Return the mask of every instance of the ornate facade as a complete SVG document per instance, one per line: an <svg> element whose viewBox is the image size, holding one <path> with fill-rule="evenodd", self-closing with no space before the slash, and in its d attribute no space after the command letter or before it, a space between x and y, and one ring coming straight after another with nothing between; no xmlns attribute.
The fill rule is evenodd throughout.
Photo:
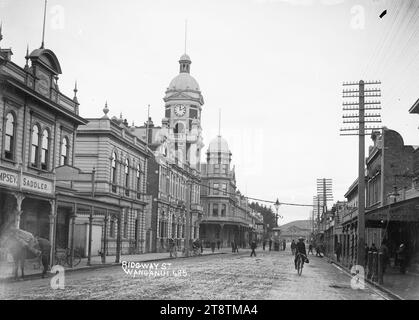
<svg viewBox="0 0 419 320"><path fill-rule="evenodd" d="M199 238L199 223L202 213L202 208L200 204L200 174L199 170L202 145L201 115L204 102L198 83L190 74L191 59L185 54L179 59L180 72L170 83L166 91L164 99L165 117L160 128L154 125L150 118L142 127L136 127L134 132L140 138L148 142L149 147L154 151L154 157L150 159L148 175L148 193L153 197L152 214L152 228L155 241L152 246L152 251L166 251L168 247L168 239L173 238L179 247L185 247L186 232L189 232L189 239ZM190 211L189 222L190 229L187 231L188 207Z"/></svg>
<svg viewBox="0 0 419 320"><path fill-rule="evenodd" d="M201 166L202 181L203 185L201 195L201 199L204 210L204 215L201 224L201 238L208 247L211 242L220 242L222 246L229 246L234 241L238 244L243 247L247 246L252 239L257 239L258 229L257 224L261 223L261 217L253 212L249 205L247 200L237 189L236 185L235 170L231 166L231 154L226 141L221 136L217 136L210 144L207 153L207 163Z"/></svg>

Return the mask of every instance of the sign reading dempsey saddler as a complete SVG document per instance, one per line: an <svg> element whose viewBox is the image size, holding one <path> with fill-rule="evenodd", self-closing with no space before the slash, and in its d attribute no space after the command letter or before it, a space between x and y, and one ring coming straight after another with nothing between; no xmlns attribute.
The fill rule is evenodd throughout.
<svg viewBox="0 0 419 320"><path fill-rule="evenodd" d="M48 181L30 177L24 176L23 175L22 184L22 189L38 192L44 193L48 193L48 194L52 193L52 183Z"/></svg>
<svg viewBox="0 0 419 320"><path fill-rule="evenodd" d="M8 187L19 188L19 183L21 183L21 189L40 193L51 194L53 193L53 185L51 181L46 180L33 177L23 174L21 179L19 174L12 171L5 170L0 168L0 185L6 186Z"/></svg>
<svg viewBox="0 0 419 320"><path fill-rule="evenodd" d="M15 173L3 170L0 170L0 184L3 185L15 187L18 187L19 179L18 181L19 177L17 173L16 175Z"/></svg>

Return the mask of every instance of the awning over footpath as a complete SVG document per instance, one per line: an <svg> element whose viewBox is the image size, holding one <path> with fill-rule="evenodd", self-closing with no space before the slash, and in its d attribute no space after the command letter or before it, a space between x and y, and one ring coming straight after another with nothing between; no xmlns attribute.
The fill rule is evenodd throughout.
<svg viewBox="0 0 419 320"><path fill-rule="evenodd" d="M389 221L394 222L419 222L419 197L418 197L402 201L401 201L377 208L370 211L366 212L366 222L370 221L373 222L385 222Z"/></svg>

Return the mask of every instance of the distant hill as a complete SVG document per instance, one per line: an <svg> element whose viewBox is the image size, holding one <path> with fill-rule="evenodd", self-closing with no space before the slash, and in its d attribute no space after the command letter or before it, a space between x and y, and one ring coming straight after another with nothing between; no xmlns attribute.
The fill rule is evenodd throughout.
<svg viewBox="0 0 419 320"><path fill-rule="evenodd" d="M312 221L310 220L296 220L298 221L294 221L281 226L280 227L281 231L284 233L293 232L293 230L297 231L311 231L312 227Z"/></svg>

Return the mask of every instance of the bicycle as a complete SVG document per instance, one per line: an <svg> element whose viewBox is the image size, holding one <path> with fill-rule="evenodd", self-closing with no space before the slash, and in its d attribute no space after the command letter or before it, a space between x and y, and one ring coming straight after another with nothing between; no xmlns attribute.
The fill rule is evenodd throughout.
<svg viewBox="0 0 419 320"><path fill-rule="evenodd" d="M305 258L304 260L303 255L304 254L298 253L297 255L296 262L297 272L299 276L301 276L304 263Z"/></svg>
<svg viewBox="0 0 419 320"><path fill-rule="evenodd" d="M56 250L55 255L55 264L65 266L71 267L71 250L69 249L66 249L62 250ZM81 261L81 255L75 250L74 249L73 256L73 260L72 267L76 267Z"/></svg>

